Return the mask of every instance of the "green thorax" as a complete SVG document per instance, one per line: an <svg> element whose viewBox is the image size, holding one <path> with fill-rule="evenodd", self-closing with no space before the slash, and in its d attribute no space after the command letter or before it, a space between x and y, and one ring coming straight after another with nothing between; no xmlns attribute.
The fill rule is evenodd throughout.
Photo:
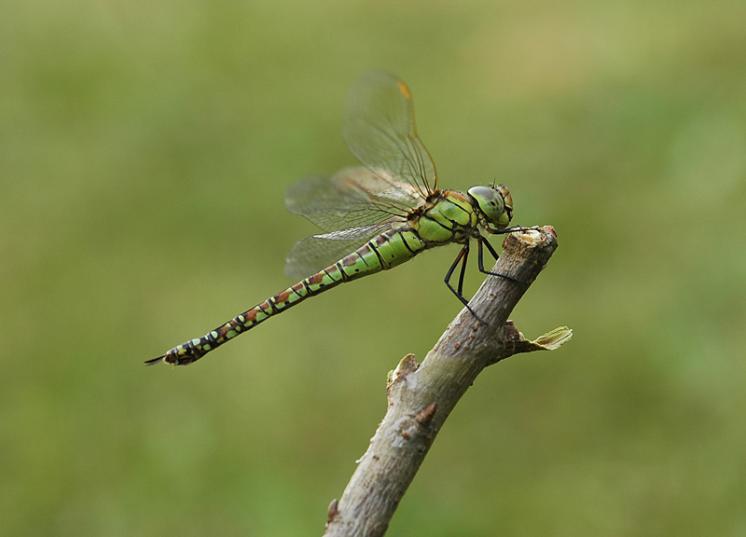
<svg viewBox="0 0 746 537"><path fill-rule="evenodd" d="M479 220L476 212L468 196L458 191L446 190L438 193L413 215L412 227L424 242L432 244L439 244L451 242L462 242L475 233Z"/></svg>

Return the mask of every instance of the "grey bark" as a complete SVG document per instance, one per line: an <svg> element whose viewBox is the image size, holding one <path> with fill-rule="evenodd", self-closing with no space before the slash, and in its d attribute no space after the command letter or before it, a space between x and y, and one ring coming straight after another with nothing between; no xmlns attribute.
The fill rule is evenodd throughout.
<svg viewBox="0 0 746 537"><path fill-rule="evenodd" d="M463 308L419 366L411 354L404 357L389 377L387 385L388 409L341 497L329 504L325 537L376 537L384 534L399 502L415 475L439 430L458 401L484 368L514 354L536 350L552 350L568 340L573 333L565 327L560 327L533 341L527 341L507 318L518 301L548 261L557 246L556 234L550 226L508 235L503 243L503 253L492 271L508 275L524 284L498 277L487 277L469 304L482 321Z"/></svg>

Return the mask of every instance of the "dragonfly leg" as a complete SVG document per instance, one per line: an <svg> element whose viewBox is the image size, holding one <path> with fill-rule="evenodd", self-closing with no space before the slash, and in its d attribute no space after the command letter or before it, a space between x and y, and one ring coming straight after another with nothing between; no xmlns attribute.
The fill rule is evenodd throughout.
<svg viewBox="0 0 746 537"><path fill-rule="evenodd" d="M470 244L467 242L464 246L462 250L464 253L461 264L460 272L459 275L457 291L459 296L463 297L463 288L466 266L467 268L467 261L469 253Z"/></svg>
<svg viewBox="0 0 746 537"><path fill-rule="evenodd" d="M494 234L506 234L514 232L526 232L537 228L532 228L520 226L513 226L505 228L504 228L494 232Z"/></svg>
<svg viewBox="0 0 746 537"><path fill-rule="evenodd" d="M478 249L478 265L479 271L485 274L501 277L518 284L526 284L523 282L506 274L486 270L484 266L483 252L485 245L488 250L495 260L499 260L499 256L493 247L485 237L480 236L477 237Z"/></svg>
<svg viewBox="0 0 746 537"><path fill-rule="evenodd" d="M499 256L494 248L485 237L481 236L476 240L478 240L479 246L478 258L482 260L482 255L481 253L483 244L485 245L490 253L496 261L499 259Z"/></svg>
<svg viewBox="0 0 746 537"><path fill-rule="evenodd" d="M469 305L467 300L463 295L463 285L465 270L469 252L469 244L467 243L460 251L456 258L448 270L445 276L444 281L446 285L449 289L461 302L478 321L484 322L474 311ZM459 277L458 288L456 289L451 285L450 280L458 264L461 263L461 267Z"/></svg>

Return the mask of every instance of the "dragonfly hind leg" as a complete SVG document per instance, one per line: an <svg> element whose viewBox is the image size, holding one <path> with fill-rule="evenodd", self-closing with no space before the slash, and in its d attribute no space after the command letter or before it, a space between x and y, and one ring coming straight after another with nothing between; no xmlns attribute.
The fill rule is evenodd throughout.
<svg viewBox="0 0 746 537"><path fill-rule="evenodd" d="M463 294L463 287L465 272L469 251L469 243L466 243L462 248L452 264L449 268L444 278L444 282L449 289L461 302L475 318L481 322L484 322L474 311L469 305L468 301ZM461 266L458 281L458 286L456 289L451 285L450 280L455 269L461 262Z"/></svg>
<svg viewBox="0 0 746 537"><path fill-rule="evenodd" d="M526 285L524 282L506 274L497 272L493 272L485 269L484 265L483 252L485 246L496 261L499 259L499 256L493 247L486 238L480 235L477 239L478 249L478 268L481 273L501 277L518 284Z"/></svg>

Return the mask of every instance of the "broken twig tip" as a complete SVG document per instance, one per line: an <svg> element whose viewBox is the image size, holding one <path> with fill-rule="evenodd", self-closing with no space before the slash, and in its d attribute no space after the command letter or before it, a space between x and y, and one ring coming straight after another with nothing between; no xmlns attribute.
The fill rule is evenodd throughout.
<svg viewBox="0 0 746 537"><path fill-rule="evenodd" d="M555 239L557 239L558 236L555 228L551 225L546 225L541 228L545 233L552 235Z"/></svg>

